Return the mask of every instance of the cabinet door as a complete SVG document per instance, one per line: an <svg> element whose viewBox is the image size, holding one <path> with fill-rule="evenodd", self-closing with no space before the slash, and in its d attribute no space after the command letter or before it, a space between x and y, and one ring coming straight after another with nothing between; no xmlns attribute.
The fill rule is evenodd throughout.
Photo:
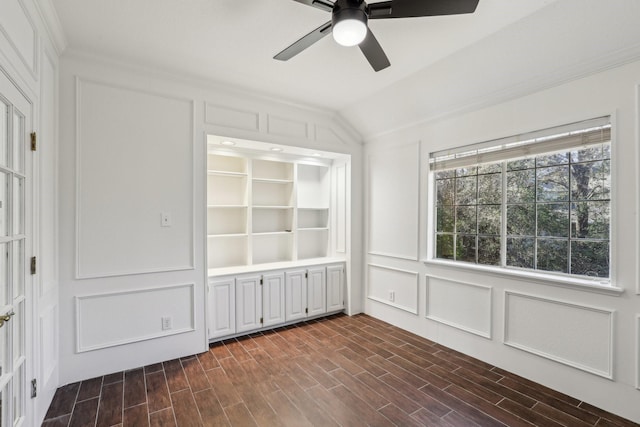
<svg viewBox="0 0 640 427"><path fill-rule="evenodd" d="M308 291L308 315L312 316L326 313L327 309L327 294L326 271L325 266L321 267L310 268L308 271L307 287Z"/></svg>
<svg viewBox="0 0 640 427"><path fill-rule="evenodd" d="M339 311L344 309L344 265L327 266L327 312Z"/></svg>
<svg viewBox="0 0 640 427"><path fill-rule="evenodd" d="M303 319L307 316L306 312L307 304L307 280L305 276L307 270L296 270L294 271L288 271L285 273L286 283L285 296L286 294L285 311L285 317L286 321L290 321Z"/></svg>
<svg viewBox="0 0 640 427"><path fill-rule="evenodd" d="M224 280L210 280L208 286L208 305L209 309L208 318L208 336L210 339L234 334L236 333L236 315L235 280L233 278Z"/></svg>
<svg viewBox="0 0 640 427"><path fill-rule="evenodd" d="M262 291L260 283L260 276L252 276L246 277L236 278L236 329L237 333L249 331L261 328L262 326L261 320L262 316Z"/></svg>
<svg viewBox="0 0 640 427"><path fill-rule="evenodd" d="M263 275L262 297L263 299L263 326L271 326L286 322L285 321L285 288L284 273L275 273L273 274Z"/></svg>

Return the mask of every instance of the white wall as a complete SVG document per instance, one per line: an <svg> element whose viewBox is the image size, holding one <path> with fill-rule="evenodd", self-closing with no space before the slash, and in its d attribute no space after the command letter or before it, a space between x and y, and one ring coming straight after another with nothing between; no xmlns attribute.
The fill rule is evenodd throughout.
<svg viewBox="0 0 640 427"><path fill-rule="evenodd" d="M638 145L640 62L630 64L491 106L437 119L427 110L423 124L404 127L399 116L390 128L404 130L384 132L366 141L367 176L365 205L367 222L366 313L600 407L640 422L639 390L640 360L638 353L640 302L638 274L638 179L640 175ZM613 285L624 289L623 293L600 293L581 288L560 286L541 279L524 280L465 269L423 263L427 252L427 225L431 218L427 208L427 161L429 152L478 142L610 114L614 119L613 174L615 189L613 201ZM377 197L388 192L388 187L403 189L389 205L381 204ZM393 109L395 101L386 103L384 93L366 103ZM405 172L399 175L397 162L384 160L403 158ZM420 150L422 162L416 163L412 154ZM419 184L405 182L412 176L420 176ZM418 249L408 236L419 236ZM394 301L390 301L390 291L394 291Z"/></svg>
<svg viewBox="0 0 640 427"><path fill-rule="evenodd" d="M358 135L332 114L194 81L70 52L62 57L60 80L60 336L61 384L200 352L207 348L205 317L206 255L206 135L211 134L313 148L352 155L352 194L361 195L362 151ZM362 311L360 255L349 259L350 311ZM347 243L352 254L361 253L361 200L355 196L351 206L354 219ZM161 330L161 317L172 317L173 329ZM161 213L170 213L172 227L161 227Z"/></svg>

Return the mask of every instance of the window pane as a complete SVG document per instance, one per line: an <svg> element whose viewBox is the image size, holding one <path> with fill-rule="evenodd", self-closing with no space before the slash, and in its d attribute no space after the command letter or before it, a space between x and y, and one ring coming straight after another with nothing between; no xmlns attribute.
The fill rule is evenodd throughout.
<svg viewBox="0 0 640 427"><path fill-rule="evenodd" d="M24 233L24 216L23 212L24 204L24 178L19 178L14 176L13 181L13 216L12 220L13 226L13 235L18 235Z"/></svg>
<svg viewBox="0 0 640 427"><path fill-rule="evenodd" d="M535 204L528 204L524 205L507 205L507 235L516 235L533 236L535 233Z"/></svg>
<svg viewBox="0 0 640 427"><path fill-rule="evenodd" d="M10 179L9 175L0 171L0 236L7 236L9 232L8 225L8 213L7 209L8 203L8 186Z"/></svg>
<svg viewBox="0 0 640 427"><path fill-rule="evenodd" d="M538 212L537 217L537 236L569 237L569 203L546 203L537 205Z"/></svg>
<svg viewBox="0 0 640 427"><path fill-rule="evenodd" d="M455 177L455 171L453 170L445 170L443 171L439 171L435 173L435 178L438 179L452 178Z"/></svg>
<svg viewBox="0 0 640 427"><path fill-rule="evenodd" d="M531 169L530 170L526 170L510 172L507 173L507 203L526 203L535 201L535 170Z"/></svg>
<svg viewBox="0 0 640 427"><path fill-rule="evenodd" d="M493 163L491 164L487 164L479 165L478 168L478 174L495 173L501 172L502 170L502 163Z"/></svg>
<svg viewBox="0 0 640 427"><path fill-rule="evenodd" d="M571 219L571 229L573 238L609 239L610 227L610 202L581 202L572 204Z"/></svg>
<svg viewBox="0 0 640 427"><path fill-rule="evenodd" d="M533 269L534 267L534 238L507 238L507 265L509 266Z"/></svg>
<svg viewBox="0 0 640 427"><path fill-rule="evenodd" d="M571 274L599 277L609 277L610 260L609 255L609 242L573 241L571 243Z"/></svg>
<svg viewBox="0 0 640 427"><path fill-rule="evenodd" d="M478 204L500 204L502 201L502 176L501 172L496 174L480 175L478 177Z"/></svg>
<svg viewBox="0 0 640 427"><path fill-rule="evenodd" d="M478 236L478 263L488 265L500 265L500 237L488 237Z"/></svg>
<svg viewBox="0 0 640 427"><path fill-rule="evenodd" d="M12 267L13 299L25 294L24 293L24 267L25 269L24 260L24 240L16 240L11 243L12 247Z"/></svg>
<svg viewBox="0 0 640 427"><path fill-rule="evenodd" d="M24 147L25 143L24 138L25 133L24 124L24 116L14 109L13 130L13 162L12 166L14 170L19 171L23 171L24 157Z"/></svg>
<svg viewBox="0 0 640 427"><path fill-rule="evenodd" d="M437 193L437 198L436 203L439 205L454 205L454 191L455 179L445 179L436 181Z"/></svg>
<svg viewBox="0 0 640 427"><path fill-rule="evenodd" d="M526 159L521 159L509 161L507 163L507 170L510 171L518 170L527 169L533 168L535 165L535 159L533 158L524 158Z"/></svg>
<svg viewBox="0 0 640 427"><path fill-rule="evenodd" d="M5 306L9 304L9 295L8 266L8 261L7 263L8 255L8 244L3 242L0 246L0 307Z"/></svg>
<svg viewBox="0 0 640 427"><path fill-rule="evenodd" d="M582 162L586 161L599 160L610 159L610 144L604 144L599 146L586 148L581 150L576 150L571 153L571 162Z"/></svg>
<svg viewBox="0 0 640 427"><path fill-rule="evenodd" d="M456 240L456 260L469 262L476 263L476 236L472 235L462 235L458 234Z"/></svg>
<svg viewBox="0 0 640 427"><path fill-rule="evenodd" d="M463 176L473 175L477 174L477 167L475 166L469 166L471 167L460 168L456 169L456 176L460 177Z"/></svg>
<svg viewBox="0 0 640 427"><path fill-rule="evenodd" d="M537 256L537 269L541 270L566 273L568 272L568 240L552 239L538 239Z"/></svg>
<svg viewBox="0 0 640 427"><path fill-rule="evenodd" d="M478 206L478 234L484 234L499 235L501 226L501 205L487 205L485 206Z"/></svg>
<svg viewBox="0 0 640 427"><path fill-rule="evenodd" d="M436 258L452 259L454 258L453 243L453 235L437 235L436 240Z"/></svg>
<svg viewBox="0 0 640 427"><path fill-rule="evenodd" d="M9 108L5 103L0 100L0 165L7 166L7 161L8 145L10 140L8 134L9 112Z"/></svg>
<svg viewBox="0 0 640 427"><path fill-rule="evenodd" d="M610 160L604 161L588 162L586 163L572 164L571 168L572 196L572 200L596 200L609 199L611 190L610 173Z"/></svg>
<svg viewBox="0 0 640 427"><path fill-rule="evenodd" d="M456 232L461 233L476 234L477 232L476 205L470 206L456 206Z"/></svg>
<svg viewBox="0 0 640 427"><path fill-rule="evenodd" d="M557 167L548 167L537 169L537 201L569 201L569 166L559 166Z"/></svg>
<svg viewBox="0 0 640 427"><path fill-rule="evenodd" d="M454 212L454 206L439 206L437 209L437 232L454 232L455 221Z"/></svg>
<svg viewBox="0 0 640 427"><path fill-rule="evenodd" d="M570 156L569 153L564 152L562 153L557 153L546 155L536 157L536 166L539 167L557 165L568 164Z"/></svg>
<svg viewBox="0 0 640 427"><path fill-rule="evenodd" d="M470 205L476 203L476 195L477 191L476 186L477 180L477 176L474 175L469 177L459 178L456 179L456 205Z"/></svg>

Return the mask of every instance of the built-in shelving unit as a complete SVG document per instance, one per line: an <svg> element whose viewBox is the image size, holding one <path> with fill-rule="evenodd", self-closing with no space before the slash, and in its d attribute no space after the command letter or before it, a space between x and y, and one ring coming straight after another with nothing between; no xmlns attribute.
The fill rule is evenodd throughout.
<svg viewBox="0 0 640 427"><path fill-rule="evenodd" d="M261 158L241 153L208 153L207 214L208 252L209 269L283 262L325 257L329 256L330 220L330 164L302 162L289 159L285 161Z"/></svg>

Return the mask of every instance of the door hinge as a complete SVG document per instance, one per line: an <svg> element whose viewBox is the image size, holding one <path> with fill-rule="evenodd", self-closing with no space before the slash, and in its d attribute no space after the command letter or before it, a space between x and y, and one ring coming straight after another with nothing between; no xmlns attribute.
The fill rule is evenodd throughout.
<svg viewBox="0 0 640 427"><path fill-rule="evenodd" d="M260 324L263 324L263 319L261 316L260 320Z"/></svg>
<svg viewBox="0 0 640 427"><path fill-rule="evenodd" d="M263 280L261 277L260 281L260 285L263 285Z"/></svg>
<svg viewBox="0 0 640 427"><path fill-rule="evenodd" d="M30 261L30 273L31 275L35 275L36 273L36 262L37 264L36 258L37 257L33 256Z"/></svg>
<svg viewBox="0 0 640 427"><path fill-rule="evenodd" d="M31 398L33 398L37 397L37 381L34 377L31 382Z"/></svg>
<svg viewBox="0 0 640 427"><path fill-rule="evenodd" d="M32 132L30 135L31 151L36 151L37 145L37 137L36 132Z"/></svg>
<svg viewBox="0 0 640 427"><path fill-rule="evenodd" d="M308 314L308 308L305 308L305 314Z"/></svg>
<svg viewBox="0 0 640 427"><path fill-rule="evenodd" d="M308 272L305 272L305 278L308 278Z"/></svg>

